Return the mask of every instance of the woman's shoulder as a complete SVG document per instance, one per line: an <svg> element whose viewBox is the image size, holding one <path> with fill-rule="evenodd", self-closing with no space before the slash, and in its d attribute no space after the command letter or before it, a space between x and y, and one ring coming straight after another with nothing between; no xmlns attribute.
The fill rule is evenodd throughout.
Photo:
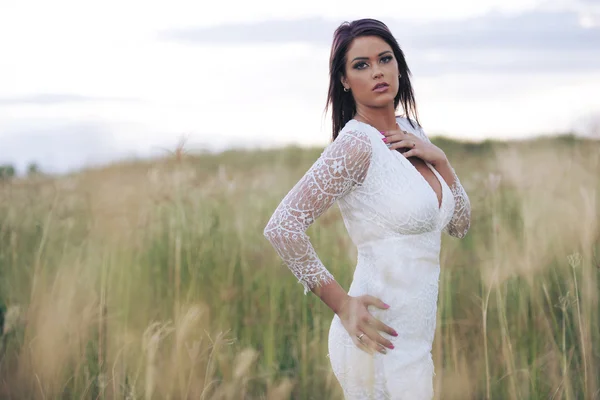
<svg viewBox="0 0 600 400"><path fill-rule="evenodd" d="M373 150L372 134L369 130L369 126L353 119L346 123L344 127L340 131L335 139L330 145L342 150L347 156L360 158L365 157L370 158Z"/></svg>
<svg viewBox="0 0 600 400"><path fill-rule="evenodd" d="M355 137L368 138L374 133L379 133L376 129L370 125L362 122L355 119L350 119L344 126L339 133L339 135L350 135Z"/></svg>
<svg viewBox="0 0 600 400"><path fill-rule="evenodd" d="M405 130L429 142L432 142L428 136L425 132L421 125L414 120L407 118L403 116L397 116L397 120L400 127ZM412 122L412 125L409 123Z"/></svg>
<svg viewBox="0 0 600 400"><path fill-rule="evenodd" d="M365 143L366 144L371 144L370 135L373 134L369 131L368 127L358 121L354 120L349 120L346 124L340 131L335 141L339 141L341 138L345 141L353 141L357 140Z"/></svg>
<svg viewBox="0 0 600 400"><path fill-rule="evenodd" d="M403 115L398 115L397 114L396 119L399 124L403 124L406 126L416 130L422 129L421 125L414 120Z"/></svg>

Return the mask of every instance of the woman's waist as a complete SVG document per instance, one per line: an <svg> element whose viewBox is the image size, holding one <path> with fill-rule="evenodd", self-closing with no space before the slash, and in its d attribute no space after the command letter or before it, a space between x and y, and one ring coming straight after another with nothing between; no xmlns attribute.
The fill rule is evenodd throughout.
<svg viewBox="0 0 600 400"><path fill-rule="evenodd" d="M388 249L409 248L415 251L435 253L439 252L441 241L441 233L433 231L416 234L404 235L399 234L397 235L381 237L375 237L357 241L356 247L359 252L371 252L375 250L379 251L383 249Z"/></svg>
<svg viewBox="0 0 600 400"><path fill-rule="evenodd" d="M381 257L377 260L361 258L359 254L358 262L353 275L353 285L357 285L369 290L400 290L407 293L420 290L424 287L428 287L432 285L438 286L440 275L440 265L437 257L427 257L421 256L389 258L391 257Z"/></svg>
<svg viewBox="0 0 600 400"><path fill-rule="evenodd" d="M437 284L439 280L440 269L439 256L439 247L434 245L410 245L411 241L386 240L377 242L373 242L367 246L361 246L358 250L357 262L354 274L354 280L367 285L372 289L393 289L405 291L418 290L424 285Z"/></svg>
<svg viewBox="0 0 600 400"><path fill-rule="evenodd" d="M409 235L405 235L374 239L357 244L358 264L373 264L383 266L405 262L429 264L439 264L440 245L441 241L439 235L429 234Z"/></svg>

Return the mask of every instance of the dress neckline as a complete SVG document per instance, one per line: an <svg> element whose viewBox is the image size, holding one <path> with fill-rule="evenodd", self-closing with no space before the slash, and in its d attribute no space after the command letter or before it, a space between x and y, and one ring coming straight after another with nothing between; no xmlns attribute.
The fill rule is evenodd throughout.
<svg viewBox="0 0 600 400"><path fill-rule="evenodd" d="M421 181L428 187L430 193L432 193L435 203L437 211L441 213L448 193L444 193L444 186L449 188L446 182L441 176L437 170L431 164L424 160L422 160L429 169L433 172L441 187L441 201L438 200L437 194L434 189L425 178L413 164L401 153L399 157L409 164L409 168L412 168L416 174L420 177ZM369 124L352 118L352 121L366 126L377 132L380 136L381 134L376 128ZM400 129L399 119L403 117L396 116L396 121Z"/></svg>

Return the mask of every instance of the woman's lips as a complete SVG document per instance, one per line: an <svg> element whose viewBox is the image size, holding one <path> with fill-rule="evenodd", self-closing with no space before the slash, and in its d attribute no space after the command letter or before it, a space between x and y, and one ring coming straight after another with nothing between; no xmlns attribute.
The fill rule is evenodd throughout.
<svg viewBox="0 0 600 400"><path fill-rule="evenodd" d="M389 89L389 85L383 85L379 86L372 90L379 93L387 91Z"/></svg>

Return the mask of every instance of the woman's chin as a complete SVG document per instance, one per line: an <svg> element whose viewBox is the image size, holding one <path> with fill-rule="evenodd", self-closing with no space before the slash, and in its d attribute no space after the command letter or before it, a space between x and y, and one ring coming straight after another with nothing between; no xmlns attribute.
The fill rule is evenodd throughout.
<svg viewBox="0 0 600 400"><path fill-rule="evenodd" d="M394 99L394 97L390 96L382 96L380 97L375 99L370 103L376 108L378 108L389 107L391 103L393 107Z"/></svg>

